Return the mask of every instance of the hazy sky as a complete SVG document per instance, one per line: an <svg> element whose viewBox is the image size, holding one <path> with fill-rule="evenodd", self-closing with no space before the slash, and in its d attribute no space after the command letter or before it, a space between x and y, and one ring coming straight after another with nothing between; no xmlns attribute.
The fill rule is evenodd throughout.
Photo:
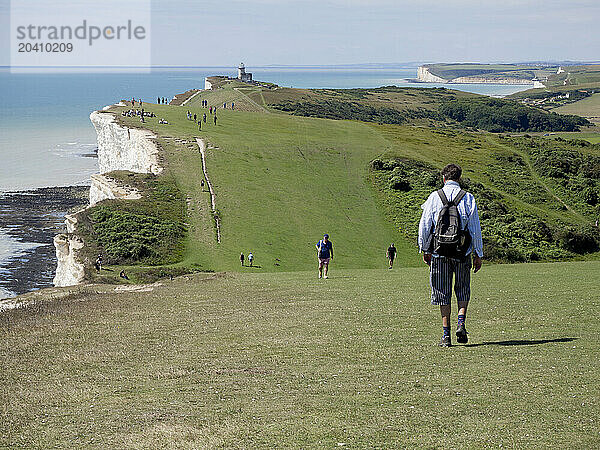
<svg viewBox="0 0 600 450"><path fill-rule="evenodd" d="M152 0L152 65L234 65L243 60L248 66L275 64L301 65L311 64L382 63L416 61L446 62L459 61L594 60L600 60L600 0L439 0L419 1L391 0L312 0L302 1L280 0L217 1L189 0ZM0 0L0 65L9 65L8 48L9 0Z"/></svg>

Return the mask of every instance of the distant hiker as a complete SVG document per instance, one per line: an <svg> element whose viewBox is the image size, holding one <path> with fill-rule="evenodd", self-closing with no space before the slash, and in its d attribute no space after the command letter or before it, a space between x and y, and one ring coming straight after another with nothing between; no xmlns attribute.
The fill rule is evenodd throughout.
<svg viewBox="0 0 600 450"><path fill-rule="evenodd" d="M470 271L472 267L475 273L479 271L482 265L483 250L481 230L477 207L473 195L462 190L458 182L463 171L457 164L449 164L440 171L444 182L444 188L433 192L422 206L423 210L419 226L419 236L418 241L420 250L423 254L423 260L430 268L431 304L440 306L443 330L443 334L439 345L443 347L451 347L450 323L452 288L452 279L454 275L454 289L458 304L458 323L456 334L458 343L468 343L468 337L465 324L467 307L470 299Z"/></svg>
<svg viewBox="0 0 600 450"><path fill-rule="evenodd" d="M223 108L226 109L226 104L224 101L223 106Z"/></svg>
<svg viewBox="0 0 600 450"><path fill-rule="evenodd" d="M158 96L157 98L157 104L160 104L161 102L161 100Z"/></svg>
<svg viewBox="0 0 600 450"><path fill-rule="evenodd" d="M200 120L197 121L198 126L198 130L201 131L202 123L202 121Z"/></svg>
<svg viewBox="0 0 600 450"><path fill-rule="evenodd" d="M217 116L215 113L214 118L214 125L218 124L217 123Z"/></svg>
<svg viewBox="0 0 600 450"><path fill-rule="evenodd" d="M318 252L318 269L319 273L318 277L328 279L328 266L331 258L333 260L333 247L328 234L324 234L323 239L319 241L316 245Z"/></svg>
<svg viewBox="0 0 600 450"><path fill-rule="evenodd" d="M129 280L128 276L126 275L124 270L122 270L119 275L122 278L126 280Z"/></svg>
<svg viewBox="0 0 600 450"><path fill-rule="evenodd" d="M207 117L205 112L203 115L203 122L206 123Z"/></svg>
<svg viewBox="0 0 600 450"><path fill-rule="evenodd" d="M100 273L102 264L102 256L100 253L97 258L94 265L97 272Z"/></svg>
<svg viewBox="0 0 600 450"><path fill-rule="evenodd" d="M231 104L231 108L233 111L234 107L234 102L232 102Z"/></svg>
<svg viewBox="0 0 600 450"><path fill-rule="evenodd" d="M389 261L389 269L392 269L394 260L396 255L396 249L394 245L394 243L391 243L387 250L386 255Z"/></svg>
<svg viewBox="0 0 600 450"><path fill-rule="evenodd" d="M250 252L248 255L248 259L249 265L251 268L253 265L254 256L253 253Z"/></svg>
<svg viewBox="0 0 600 450"><path fill-rule="evenodd" d="M245 257L243 253L243 251L240 255L240 258L241 266L244 266L244 263Z"/></svg>
<svg viewBox="0 0 600 450"><path fill-rule="evenodd" d="M201 181L201 188L204 189L205 182L203 178Z"/></svg>
<svg viewBox="0 0 600 450"><path fill-rule="evenodd" d="M193 116L194 121L197 121L197 115L195 112Z"/></svg>
<svg viewBox="0 0 600 450"><path fill-rule="evenodd" d="M212 114L212 105L209 109L209 113Z"/></svg>

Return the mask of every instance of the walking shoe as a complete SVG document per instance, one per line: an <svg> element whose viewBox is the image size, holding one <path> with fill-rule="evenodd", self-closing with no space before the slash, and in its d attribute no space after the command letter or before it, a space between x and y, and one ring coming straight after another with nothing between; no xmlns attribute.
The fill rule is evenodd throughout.
<svg viewBox="0 0 600 450"><path fill-rule="evenodd" d="M468 342L468 334L464 323L460 323L462 324L459 324L456 331L457 341L459 343L464 344Z"/></svg>
<svg viewBox="0 0 600 450"><path fill-rule="evenodd" d="M328 279L328 276L326 275L325 274L323 278L325 279Z"/></svg>
<svg viewBox="0 0 600 450"><path fill-rule="evenodd" d="M449 347L452 345L451 342L451 337L448 335L444 335L441 339L439 345L441 347Z"/></svg>

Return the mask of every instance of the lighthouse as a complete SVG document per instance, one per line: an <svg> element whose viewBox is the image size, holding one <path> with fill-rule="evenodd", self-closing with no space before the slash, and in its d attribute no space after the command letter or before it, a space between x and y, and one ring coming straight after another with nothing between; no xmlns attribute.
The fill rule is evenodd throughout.
<svg viewBox="0 0 600 450"><path fill-rule="evenodd" d="M238 67L238 79L245 82L250 81L252 81L252 73L248 73L245 71L245 67L244 63L240 63Z"/></svg>

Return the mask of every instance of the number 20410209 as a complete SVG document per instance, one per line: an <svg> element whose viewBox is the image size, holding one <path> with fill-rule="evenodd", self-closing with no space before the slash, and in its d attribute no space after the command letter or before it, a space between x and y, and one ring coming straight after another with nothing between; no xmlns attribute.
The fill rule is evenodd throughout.
<svg viewBox="0 0 600 450"><path fill-rule="evenodd" d="M36 44L28 43L19 43L18 48L18 52L37 52L56 53L73 52L73 43L34 43Z"/></svg>

